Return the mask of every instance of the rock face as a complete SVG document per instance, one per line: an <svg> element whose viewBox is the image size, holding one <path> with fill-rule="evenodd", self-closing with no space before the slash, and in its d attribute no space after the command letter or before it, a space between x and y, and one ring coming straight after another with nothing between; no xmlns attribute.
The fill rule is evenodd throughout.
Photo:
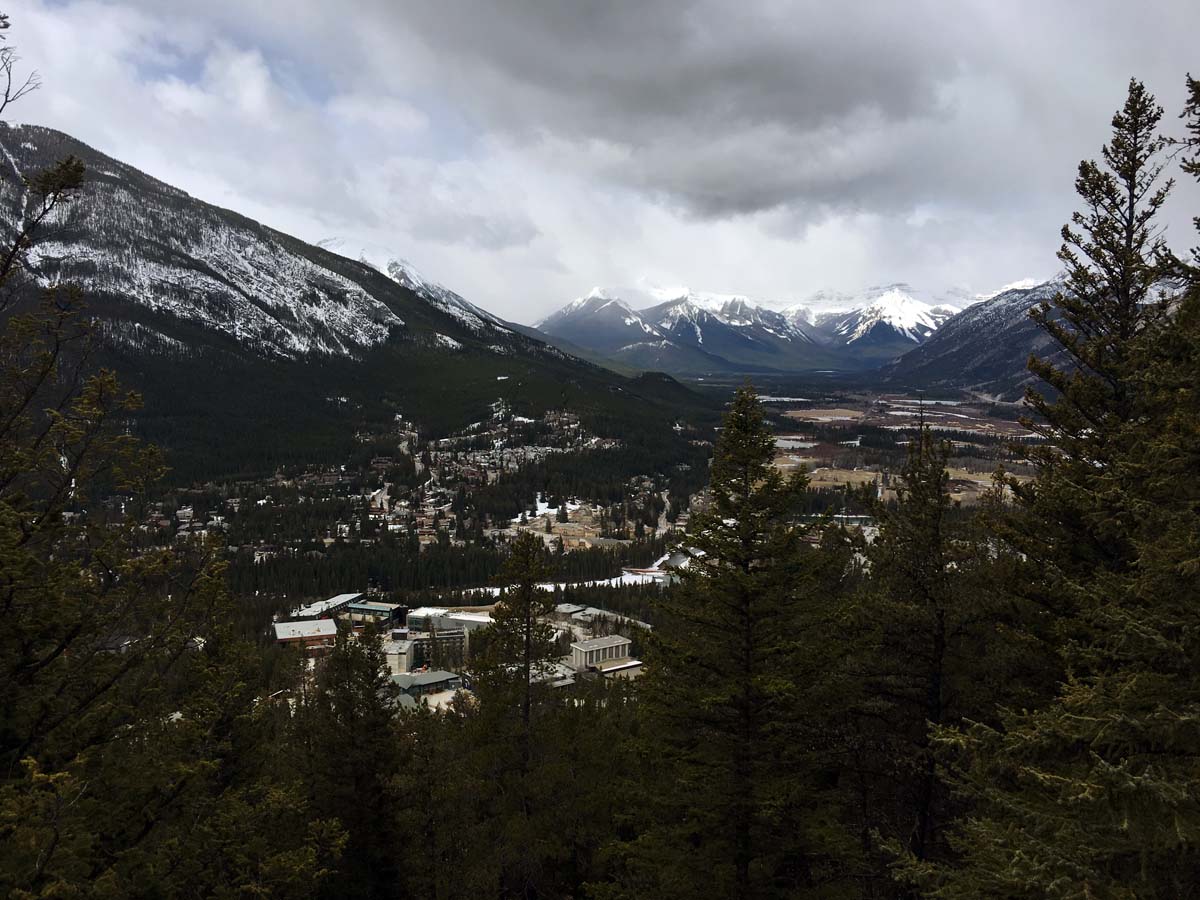
<svg viewBox="0 0 1200 900"><path fill-rule="evenodd" d="M193 344L198 333L229 340L251 352L270 357L297 358L313 354L354 357L392 337L413 336L433 329L448 350L461 328L489 340L511 340L514 334L499 321L441 286L424 281L407 263L393 262L389 280L365 263L352 261L269 228L236 213L207 204L54 130L27 126L0 128L0 146L6 161L0 176L0 225L10 232L25 213L28 200L19 176L47 166L71 153L84 161L87 172L82 194L45 223L43 237L30 255L29 266L41 281L68 280L83 287L112 340L170 348L178 344L181 329ZM455 327L439 328L440 320Z"/></svg>

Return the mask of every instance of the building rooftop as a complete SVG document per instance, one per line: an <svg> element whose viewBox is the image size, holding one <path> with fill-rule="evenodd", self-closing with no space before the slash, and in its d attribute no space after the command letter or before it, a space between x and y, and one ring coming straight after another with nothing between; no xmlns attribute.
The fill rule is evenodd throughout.
<svg viewBox="0 0 1200 900"><path fill-rule="evenodd" d="M619 646L626 646L632 643L629 638L619 635L607 635L609 636L600 637L572 643L571 647L585 652L593 650Z"/></svg>
<svg viewBox="0 0 1200 900"><path fill-rule="evenodd" d="M321 616L334 609L347 605L361 597L362 593L347 593L337 595L331 598L294 609L291 614L295 617L306 618Z"/></svg>
<svg viewBox="0 0 1200 900"><path fill-rule="evenodd" d="M274 629L276 640L293 640L305 638L328 637L334 637L337 633L337 626L334 621L326 619L310 620L279 622L274 624Z"/></svg>
<svg viewBox="0 0 1200 900"><path fill-rule="evenodd" d="M595 668L602 673L608 673L641 667L643 664L641 660L626 657L624 658L601 661L595 664Z"/></svg>
<svg viewBox="0 0 1200 900"><path fill-rule="evenodd" d="M442 670L432 670L434 671L404 673L392 676L392 680L403 690L416 686L424 686L441 683L453 679L458 679L462 678L455 673Z"/></svg>
<svg viewBox="0 0 1200 900"><path fill-rule="evenodd" d="M586 607L585 605L566 603L556 604L555 612L560 615L571 615L575 613L584 611Z"/></svg>
<svg viewBox="0 0 1200 900"><path fill-rule="evenodd" d="M467 622L490 624L492 621L492 616L488 613L453 612L448 614L448 619Z"/></svg>
<svg viewBox="0 0 1200 900"><path fill-rule="evenodd" d="M444 616L450 612L447 608L435 607L428 607L424 606L408 611L409 618L415 617Z"/></svg>

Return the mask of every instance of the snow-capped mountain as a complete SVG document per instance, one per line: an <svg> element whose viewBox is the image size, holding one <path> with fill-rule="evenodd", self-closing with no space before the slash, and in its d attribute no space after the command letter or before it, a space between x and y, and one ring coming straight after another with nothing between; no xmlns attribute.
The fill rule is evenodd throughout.
<svg viewBox="0 0 1200 900"><path fill-rule="evenodd" d="M541 331L635 366L649 364L648 358L677 372L723 371L798 371L828 368L857 369L874 367L922 342L958 310L952 306L930 304L917 298L906 284L894 284L870 289L862 293L818 292L800 303L768 304L740 295L712 294L683 289L657 292L662 302L639 310L599 289L570 303L535 326Z"/></svg>
<svg viewBox="0 0 1200 900"><path fill-rule="evenodd" d="M973 302L988 300L1005 293L1017 290L1026 290L1038 287L1046 282L1044 280L1035 278L1024 278L1007 284L995 290L985 293L975 294L973 298Z"/></svg>
<svg viewBox="0 0 1200 900"><path fill-rule="evenodd" d="M933 306L915 298L906 284L895 284L869 290L866 296L867 305L840 316L824 316L819 319L820 331L830 343L845 347L855 345L865 352L868 348L876 355L900 355L925 340L958 310L943 306Z"/></svg>
<svg viewBox="0 0 1200 900"><path fill-rule="evenodd" d="M407 288L476 333L495 331L508 334L511 330L504 321L466 300L458 294L440 284L426 280L411 263L402 259L393 259L387 264L385 273L397 283Z"/></svg>
<svg viewBox="0 0 1200 900"><path fill-rule="evenodd" d="M664 335L624 301L600 288L594 288L591 292L573 301L555 313L533 326L545 334L562 339L602 354L617 354L623 347L664 340Z"/></svg>
<svg viewBox="0 0 1200 900"><path fill-rule="evenodd" d="M357 358L393 339L437 342L445 349L459 343L462 329L491 343L510 341L514 336L503 323L444 288L421 279L412 267L398 262L389 267L394 283L371 267L305 243L231 212L208 204L55 131L38 127L5 125L0 128L0 149L8 162L0 172L0 230L9 235L27 215L28 193L16 176L40 170L71 153L83 160L87 172L80 195L43 224L43 237L28 255L27 269L41 285L64 279L80 287L101 317L101 331L109 340L168 350L182 343L192 353L197 332L263 357L295 359L313 355Z"/></svg>
<svg viewBox="0 0 1200 900"><path fill-rule="evenodd" d="M1025 281L997 292L965 309L949 320L925 341L885 368L883 374L890 380L912 386L967 388L1006 399L1017 399L1032 377L1025 368L1029 354L1054 353L1053 340L1028 317L1032 308L1053 298L1063 287L1061 281L1050 281L1032 285Z"/></svg>
<svg viewBox="0 0 1200 900"><path fill-rule="evenodd" d="M741 295L710 294L686 290L658 292L663 302L640 310L598 288L538 323L538 330L552 337L561 338L634 367L662 367L681 372L783 370L827 364L826 355L815 341L806 322L790 319L785 313Z"/></svg>

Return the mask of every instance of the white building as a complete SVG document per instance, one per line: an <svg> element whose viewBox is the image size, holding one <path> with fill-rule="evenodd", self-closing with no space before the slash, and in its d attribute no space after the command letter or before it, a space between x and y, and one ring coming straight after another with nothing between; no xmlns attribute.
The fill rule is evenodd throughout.
<svg viewBox="0 0 1200 900"><path fill-rule="evenodd" d="M572 664L577 671L584 671L590 668L598 668L603 664L613 660L629 659L629 653L632 641L628 638L620 635L611 635L572 643Z"/></svg>
<svg viewBox="0 0 1200 900"><path fill-rule="evenodd" d="M468 632L487 627L492 624L491 612L478 612L456 611L439 607L419 607L408 612L406 624L410 629L424 632L441 631L460 628Z"/></svg>
<svg viewBox="0 0 1200 900"><path fill-rule="evenodd" d="M333 620L327 619L278 622L273 626L276 641L281 644L301 648L307 655L314 656L323 655L331 650L335 644L337 633L337 625Z"/></svg>

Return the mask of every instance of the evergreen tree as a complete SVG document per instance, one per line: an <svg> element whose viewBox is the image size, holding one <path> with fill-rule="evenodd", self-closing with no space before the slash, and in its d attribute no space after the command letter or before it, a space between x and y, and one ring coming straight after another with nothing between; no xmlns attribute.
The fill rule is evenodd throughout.
<svg viewBox="0 0 1200 900"><path fill-rule="evenodd" d="M325 896L366 897L392 896L400 874L396 825L405 807L390 791L390 781L399 767L400 748L394 722L399 691L388 675L379 636L369 630L357 638L340 630L333 651L306 680L292 724L292 742L302 753L300 764L311 808L324 819L336 821L345 829L347 840L338 876L325 884Z"/></svg>
<svg viewBox="0 0 1200 900"><path fill-rule="evenodd" d="M146 549L136 521L108 513L107 494L130 498L137 509L163 468L160 455L126 434L126 423L139 398L121 388L112 372L88 370L91 332L77 290L63 284L42 292L23 278L29 254L55 212L79 192L84 171L70 158L27 180L24 216L0 258L0 297L6 308L0 338L0 887L5 896L214 896L250 893L310 897L330 851L336 851L336 830L310 816L294 777L278 777L257 711L260 690L253 655L235 637L234 614L215 547L199 543ZM0 54L0 70L11 76L14 57L8 46ZM16 98L6 92L0 107Z"/></svg>
<svg viewBox="0 0 1200 900"><path fill-rule="evenodd" d="M1139 327L1095 343L1108 346L1107 358L1121 360L1106 382L1129 415L1124 421L1102 421L1103 435L1063 433L1062 463L1048 464L1039 472L1039 489L1049 493L1068 480L1073 498L1084 485L1095 498L1076 528L1090 538L1089 547L1120 548L1120 554L1097 555L1092 570L1057 568L1071 574L1072 603L1063 622L1062 659L1068 674L1051 703L1032 710L1007 712L1000 728L982 724L939 734L941 744L960 753L956 770L962 792L980 804L975 814L961 821L955 841L964 863L954 868L911 867L914 881L926 880L936 897L1193 897L1200 880L1200 803L1195 774L1200 770L1200 678L1196 677L1200 627L1194 601L1200 499L1193 482L1200 459L1200 413L1195 390L1200 370L1200 302L1192 290L1174 306L1173 316L1146 312ZM1089 461L1075 457L1081 441L1101 441L1086 480L1074 477ZM1047 529L1053 559L1070 558L1070 549L1053 545L1060 532ZM1132 88L1130 105L1145 107L1144 94ZM1139 181L1144 196L1152 189Z"/></svg>
<svg viewBox="0 0 1200 900"><path fill-rule="evenodd" d="M1075 186L1084 207L1062 231L1064 244L1059 253L1067 274L1065 289L1051 302L1030 313L1060 349L1046 358L1030 358L1029 368L1050 390L1028 389L1026 400L1037 415L1022 421L1045 442L1019 448L1041 473L1034 483L1010 485L1030 516L1008 535L1020 550L1047 567L1049 578L1043 591L1045 604L1061 612L1079 599L1075 585L1098 569L1119 570L1129 565L1134 557L1125 536L1128 524L1114 498L1102 491L1102 480L1116 454L1123 424L1137 415L1136 396L1130 387L1134 364L1131 355L1135 337L1162 317L1163 304L1153 302L1152 288L1165 272L1166 253L1156 218L1172 184L1163 180L1160 156L1164 143L1157 131L1163 111L1140 82L1131 79L1125 104L1112 118L1112 137L1102 149L1102 163L1082 161Z"/></svg>
<svg viewBox="0 0 1200 900"><path fill-rule="evenodd" d="M863 587L847 606L844 629L832 637L845 651L832 671L833 688L844 703L837 768L848 822L859 837L863 858L862 894L867 897L904 895L889 872L897 853L915 860L949 859L945 830L960 807L937 770L930 729L972 721L996 722L1000 706L1043 700L1055 670L1047 647L1021 634L1027 610L1005 591L1014 573L1014 558L989 540L979 518L956 519L948 488L948 444L936 440L924 424L908 445L907 463L893 483L897 500L867 499L880 530L863 548L868 570ZM985 509L999 502L995 495L986 498Z"/></svg>
<svg viewBox="0 0 1200 900"><path fill-rule="evenodd" d="M691 563L681 571L682 585L656 606L657 620L640 689L650 805L644 812L649 828L616 851L623 873L617 895L672 897L788 897L823 882L834 835L825 832L824 810L815 801L812 733L806 733L803 694L823 654L806 655L814 610L830 598L816 588L816 552L805 552L794 513L807 482L798 474L785 481L773 466L774 440L752 387L740 388L726 417L713 460L710 509L693 517L686 547Z"/></svg>
<svg viewBox="0 0 1200 900"><path fill-rule="evenodd" d="M500 896L540 897L554 895L559 861L565 852L559 821L562 792L570 789L554 777L553 714L556 703L546 682L558 654L548 617L554 610L555 595L538 587L549 576L543 542L535 534L523 533L514 540L500 577L506 586L492 615L493 623L486 631L486 647L472 667L472 682L478 703L467 711L467 734L472 756L469 767L487 787L478 801L482 803L482 815L494 824L489 846L497 882L494 893Z"/></svg>

